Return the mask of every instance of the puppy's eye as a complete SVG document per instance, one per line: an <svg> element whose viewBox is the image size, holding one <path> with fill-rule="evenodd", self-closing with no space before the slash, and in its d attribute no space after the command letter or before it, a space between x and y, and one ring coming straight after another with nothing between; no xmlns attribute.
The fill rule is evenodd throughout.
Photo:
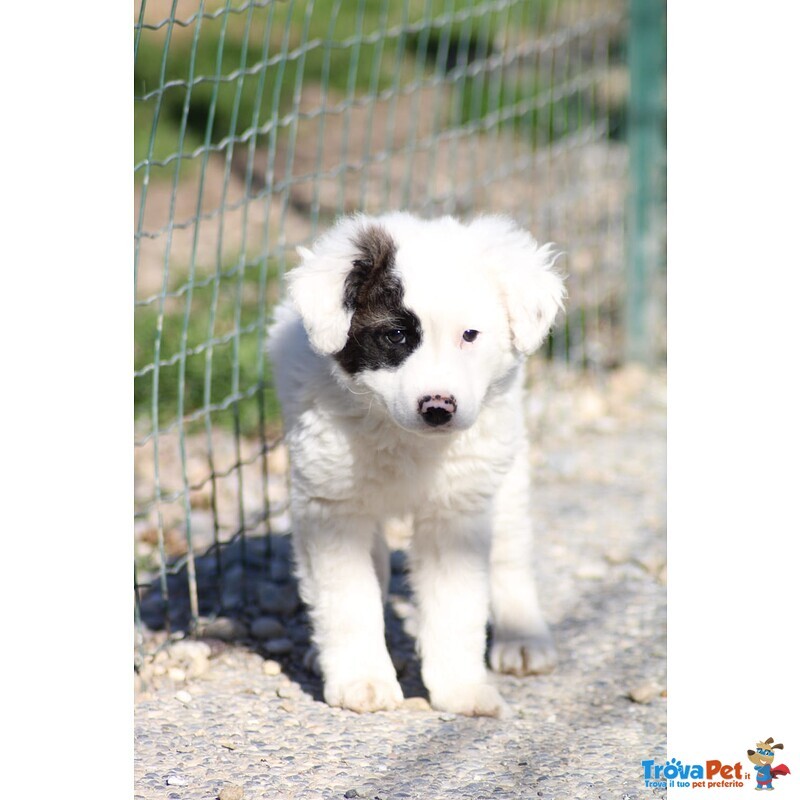
<svg viewBox="0 0 800 800"><path fill-rule="evenodd" d="M406 343L406 337L404 329L394 329L385 333L384 336L387 342L393 345L400 345Z"/></svg>
<svg viewBox="0 0 800 800"><path fill-rule="evenodd" d="M471 329L464 332L462 337L464 341L469 343L474 342L477 338L480 332L476 330Z"/></svg>

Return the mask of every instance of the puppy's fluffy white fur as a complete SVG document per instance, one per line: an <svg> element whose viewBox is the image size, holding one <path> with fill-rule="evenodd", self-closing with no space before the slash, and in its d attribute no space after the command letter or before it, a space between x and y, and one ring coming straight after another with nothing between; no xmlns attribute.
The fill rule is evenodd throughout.
<svg viewBox="0 0 800 800"><path fill-rule="evenodd" d="M301 594L310 610L327 703L359 711L391 709L402 703L402 692L385 644L383 608L388 580L388 551L380 534L383 519L412 513L415 531L410 546L411 579L419 612L418 643L424 680L433 708L470 715L502 715L506 706L489 678L485 662L486 622L494 627L488 662L494 670L520 675L551 670L556 651L539 607L534 579L529 496L528 448L522 408L523 360L543 342L563 301L563 281L554 269L555 253L503 216L485 216L466 224L450 217L425 222L403 212L378 217L354 216L342 219L309 250L299 250L303 262L288 274L288 299L277 309L268 344L291 458L291 504L295 553Z"/></svg>

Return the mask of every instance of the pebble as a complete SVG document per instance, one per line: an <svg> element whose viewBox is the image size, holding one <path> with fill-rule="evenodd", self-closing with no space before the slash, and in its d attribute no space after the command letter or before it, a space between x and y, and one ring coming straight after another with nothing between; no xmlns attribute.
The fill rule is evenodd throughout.
<svg viewBox="0 0 800 800"><path fill-rule="evenodd" d="M606 565L600 562L587 562L579 565L576 571L576 577L586 580L601 580L606 576L608 571Z"/></svg>
<svg viewBox="0 0 800 800"><path fill-rule="evenodd" d="M175 695L175 699L184 704L188 704L192 702L192 696L189 692L185 690L180 690Z"/></svg>
<svg viewBox="0 0 800 800"><path fill-rule="evenodd" d="M293 588L289 585L280 585L270 582L266 582L259 586L258 591L258 602L260 609L268 614L290 615L298 608L299 600Z"/></svg>
<svg viewBox="0 0 800 800"><path fill-rule="evenodd" d="M264 640L280 639L286 637L286 630L282 623L274 617L265 616L258 618L251 623L250 630L251 634L255 639Z"/></svg>
<svg viewBox="0 0 800 800"><path fill-rule="evenodd" d="M206 624L201 631L202 636L214 639L218 639L228 642L246 638L247 634L247 630L243 623L233 619L225 617L220 617Z"/></svg>
<svg viewBox="0 0 800 800"><path fill-rule="evenodd" d="M177 667L174 667L169 669L167 673L169 678L176 683L182 683L186 681L186 673L184 670Z"/></svg>
<svg viewBox="0 0 800 800"><path fill-rule="evenodd" d="M170 659L186 662L192 662L203 659L208 659L211 654L211 648L207 643L200 641L180 641L170 645L168 654Z"/></svg>
<svg viewBox="0 0 800 800"><path fill-rule="evenodd" d="M344 797L349 799L352 798L368 798L373 797L373 791L369 787L365 787L361 787L351 788L344 793Z"/></svg>
<svg viewBox="0 0 800 800"><path fill-rule="evenodd" d="M166 784L172 786L188 786L189 782L187 778L182 775L178 774L169 774L166 779Z"/></svg>
<svg viewBox="0 0 800 800"><path fill-rule="evenodd" d="M283 559L275 558L270 562L270 576L273 581L280 583L289 581L291 579L293 572L291 563Z"/></svg>
<svg viewBox="0 0 800 800"><path fill-rule="evenodd" d="M653 682L649 682L636 687L629 692L630 699L639 704L646 704L650 702L662 693L662 687Z"/></svg>
<svg viewBox="0 0 800 800"><path fill-rule="evenodd" d="M243 787L235 784L224 785L218 795L218 800L242 800L244 793Z"/></svg>
<svg viewBox="0 0 800 800"><path fill-rule="evenodd" d="M312 646L306 650L303 656L303 666L306 671L312 673L318 677L322 677L322 672L317 649Z"/></svg>
<svg viewBox="0 0 800 800"><path fill-rule="evenodd" d="M403 699L402 708L412 711L430 711L432 710L429 702L424 697L409 697Z"/></svg>
<svg viewBox="0 0 800 800"><path fill-rule="evenodd" d="M278 662L271 659L263 661L263 666L262 668L265 675L272 676L276 676L281 674L282 670L281 666Z"/></svg>
<svg viewBox="0 0 800 800"><path fill-rule="evenodd" d="M294 647L294 644L290 638L281 638L268 641L265 647L268 653L272 655L281 655L286 654L292 651Z"/></svg>

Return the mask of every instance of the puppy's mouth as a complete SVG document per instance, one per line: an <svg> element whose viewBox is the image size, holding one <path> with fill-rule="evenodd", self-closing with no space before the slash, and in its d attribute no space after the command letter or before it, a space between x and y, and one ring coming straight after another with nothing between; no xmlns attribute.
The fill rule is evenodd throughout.
<svg viewBox="0 0 800 800"><path fill-rule="evenodd" d="M401 429L406 432L425 439L446 438L458 433L463 430L460 426L456 426L452 419L441 424L433 426L424 422L420 417L415 420L410 424L405 423L392 416L393 422Z"/></svg>
<svg viewBox="0 0 800 800"><path fill-rule="evenodd" d="M424 438L440 438L450 436L460 431L460 429L452 425L449 421L448 423L435 427L423 424L419 426L409 427L398 423L399 427L408 432Z"/></svg>

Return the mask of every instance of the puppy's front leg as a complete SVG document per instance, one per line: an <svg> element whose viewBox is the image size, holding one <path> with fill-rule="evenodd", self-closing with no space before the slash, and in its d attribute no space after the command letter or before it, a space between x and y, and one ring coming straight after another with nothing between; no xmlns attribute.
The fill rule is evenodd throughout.
<svg viewBox="0 0 800 800"><path fill-rule="evenodd" d="M371 553L376 526L373 520L332 515L329 508L314 516L294 511L294 542L301 596L309 607L313 628L313 639L319 651L319 659L324 681L324 698L328 704L362 712L397 708L404 698L385 644L382 594Z"/></svg>
<svg viewBox="0 0 800 800"><path fill-rule="evenodd" d="M507 708L497 690L489 684L484 659L489 601L489 557L490 521L488 513L475 516L443 515L435 513L418 515L412 547L412 576L420 614L418 641L422 662L422 678L429 691L432 706L441 710L473 716L502 716Z"/></svg>

